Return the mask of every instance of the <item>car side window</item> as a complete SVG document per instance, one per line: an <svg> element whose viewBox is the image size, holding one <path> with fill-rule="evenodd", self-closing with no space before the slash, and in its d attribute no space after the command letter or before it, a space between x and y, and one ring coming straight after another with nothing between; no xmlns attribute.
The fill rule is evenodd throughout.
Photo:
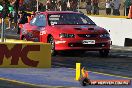
<svg viewBox="0 0 132 88"><path fill-rule="evenodd" d="M37 18L37 16L33 18L30 22L31 25L35 25Z"/></svg>
<svg viewBox="0 0 132 88"><path fill-rule="evenodd" d="M33 18L30 22L31 25L40 26L46 26L46 19L45 15L41 14Z"/></svg>
<svg viewBox="0 0 132 88"><path fill-rule="evenodd" d="M46 26L46 19L45 15L42 14L38 16L36 22L36 26Z"/></svg>

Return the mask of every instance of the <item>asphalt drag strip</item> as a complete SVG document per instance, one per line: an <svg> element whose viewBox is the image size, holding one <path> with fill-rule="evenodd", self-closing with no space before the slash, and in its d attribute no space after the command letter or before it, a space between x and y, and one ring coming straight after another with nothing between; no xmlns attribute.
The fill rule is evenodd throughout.
<svg viewBox="0 0 132 88"><path fill-rule="evenodd" d="M132 74L129 73L132 73L132 47L113 46L112 44L111 48L110 53L108 57L100 57L98 52L95 52L89 51L84 54L78 55L59 55L52 57L52 65L55 67L62 67L75 68L75 64L77 63L81 63L81 67L82 66L88 69L88 70L95 71L99 72L112 74L119 75L123 76L132 77Z"/></svg>
<svg viewBox="0 0 132 88"><path fill-rule="evenodd" d="M57 87L57 88L61 87L61 88L65 87L80 88L82 87L79 82L75 80L75 71L74 69L66 68L55 68L45 69L29 68L1 68L0 71L0 79L6 79L11 80L9 81L4 82L7 84L3 85L0 81L0 88L3 88L1 87L6 85L7 87L2 87L4 88L38 88L42 88ZM111 75L95 72L88 71L90 80L132 80L132 78L121 77L119 76ZM104 85L103 88L132 88L132 84L130 85L125 85L121 86L121 85L116 86L112 85ZM102 88L102 86L101 85L97 86L93 85L89 85L90 87L91 88ZM12 87L13 84L9 82L13 82L15 85L16 83L15 87L14 86ZM21 83L26 84L28 84L23 86L22 86ZM19 84L16 84L17 82ZM29 85L30 83L30 87ZM40 86L38 87L36 86Z"/></svg>
<svg viewBox="0 0 132 88"><path fill-rule="evenodd" d="M43 88L38 86L27 84L15 82L14 83L11 79L9 82L9 79L0 78L0 88Z"/></svg>

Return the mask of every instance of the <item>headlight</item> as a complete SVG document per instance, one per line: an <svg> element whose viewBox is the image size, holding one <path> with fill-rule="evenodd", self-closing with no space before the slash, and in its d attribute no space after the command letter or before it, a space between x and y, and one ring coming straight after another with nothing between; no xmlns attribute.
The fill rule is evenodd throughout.
<svg viewBox="0 0 132 88"><path fill-rule="evenodd" d="M100 37L103 38L110 38L110 34L101 34Z"/></svg>
<svg viewBox="0 0 132 88"><path fill-rule="evenodd" d="M58 36L61 38L74 38L76 36L73 34L69 34L63 33Z"/></svg>

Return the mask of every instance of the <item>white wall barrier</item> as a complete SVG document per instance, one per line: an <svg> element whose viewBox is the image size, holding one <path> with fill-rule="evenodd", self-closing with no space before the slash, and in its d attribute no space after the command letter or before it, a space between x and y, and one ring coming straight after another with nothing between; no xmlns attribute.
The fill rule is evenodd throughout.
<svg viewBox="0 0 132 88"><path fill-rule="evenodd" d="M124 46L125 40L125 38L129 38L132 39L132 19L120 18L113 18L103 17L99 17L89 16L97 25L106 29L106 30L110 30L110 32L112 43L113 45Z"/></svg>

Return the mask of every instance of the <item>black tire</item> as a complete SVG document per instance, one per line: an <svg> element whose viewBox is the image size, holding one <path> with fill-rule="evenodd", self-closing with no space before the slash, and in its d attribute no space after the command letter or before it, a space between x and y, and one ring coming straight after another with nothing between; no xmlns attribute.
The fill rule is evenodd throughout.
<svg viewBox="0 0 132 88"><path fill-rule="evenodd" d="M109 54L109 50L100 50L99 53L101 57L107 57Z"/></svg>
<svg viewBox="0 0 132 88"><path fill-rule="evenodd" d="M56 55L55 46L54 38L51 36L48 38L48 43L52 44L51 45L51 55L54 56Z"/></svg>
<svg viewBox="0 0 132 88"><path fill-rule="evenodd" d="M23 36L22 40L26 41L28 40L24 37Z"/></svg>

